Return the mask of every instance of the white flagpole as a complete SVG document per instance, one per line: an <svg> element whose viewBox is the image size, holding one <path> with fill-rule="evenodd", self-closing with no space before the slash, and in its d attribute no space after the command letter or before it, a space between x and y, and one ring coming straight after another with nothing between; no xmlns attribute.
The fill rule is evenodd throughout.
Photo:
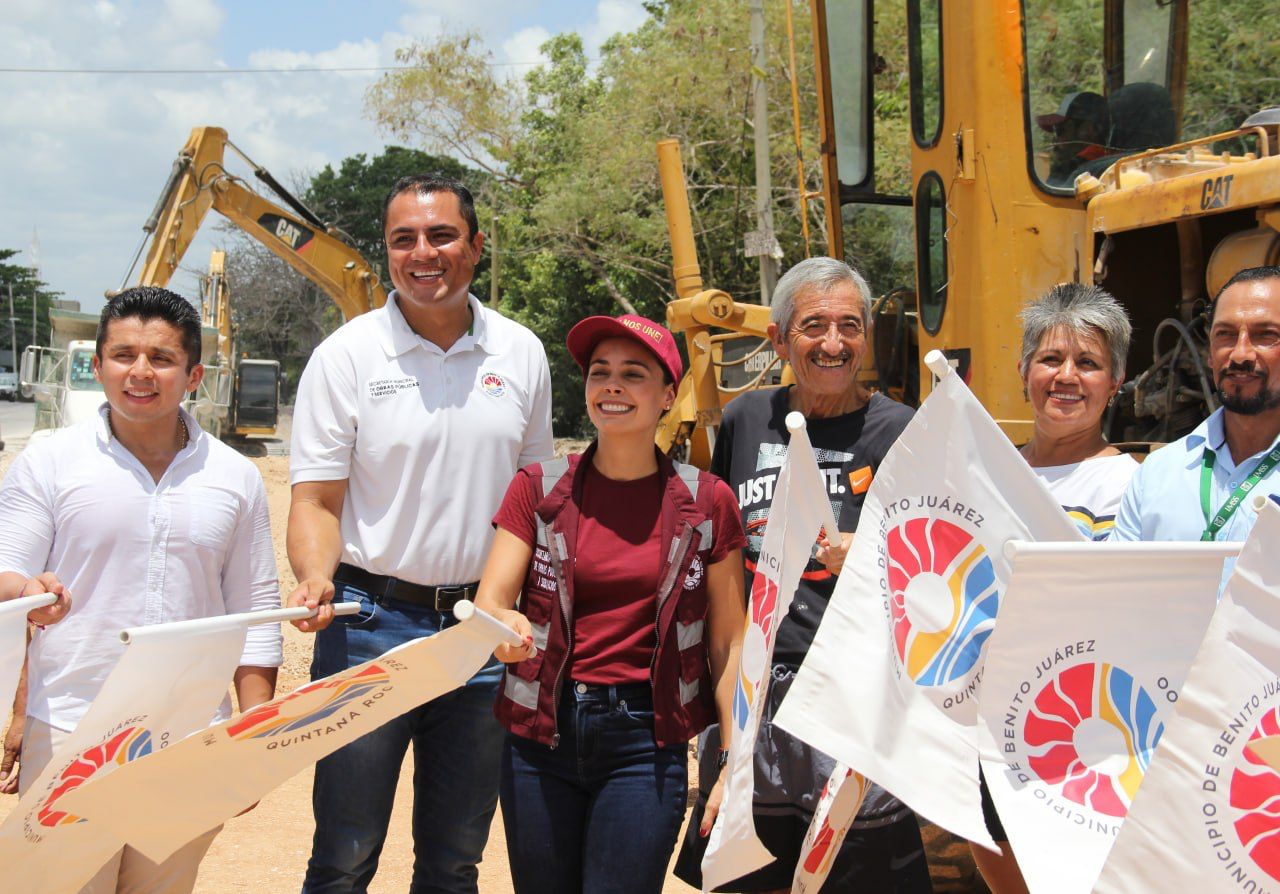
<svg viewBox="0 0 1280 894"><path fill-rule="evenodd" d="M1179 555L1197 555L1207 557L1230 558L1237 557L1243 544L1239 542L1111 541L1056 542L1040 541L1007 540L1004 546L1005 557L1012 561L1015 557L1030 556L1094 556L1098 555L1144 557L1162 554Z"/></svg>
<svg viewBox="0 0 1280 894"><path fill-rule="evenodd" d="M239 626L247 627L274 622L298 620L314 617L318 611L300 607L248 612L175 622L167 624L128 628L119 632L121 642L129 644L139 637L151 635L157 627L162 627L166 633L196 634L207 631L233 628ZM339 616L358 613L361 604L356 602L333 603L334 614Z"/></svg>
<svg viewBox="0 0 1280 894"><path fill-rule="evenodd" d="M30 611L54 604L57 599L56 595L51 593L32 595L11 600L0 602L0 617L18 613L25 614Z"/></svg>

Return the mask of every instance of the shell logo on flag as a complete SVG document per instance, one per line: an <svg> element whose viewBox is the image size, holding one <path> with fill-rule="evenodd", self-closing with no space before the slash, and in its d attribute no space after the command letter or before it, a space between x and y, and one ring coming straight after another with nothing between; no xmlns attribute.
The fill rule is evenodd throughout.
<svg viewBox="0 0 1280 894"><path fill-rule="evenodd" d="M897 658L906 675L919 686L932 687L953 683L969 674L977 666L984 644L994 628L1000 597L993 565L982 545L966 530L944 519L914 518L890 530L886 541L887 583L891 594L890 612Z"/></svg>
<svg viewBox="0 0 1280 894"><path fill-rule="evenodd" d="M286 697L263 705L244 714L242 718L226 728L227 736L236 740L270 738L313 729L324 720L340 727L348 722L355 703L367 706L389 688L390 676L386 670L374 663L355 676L323 680L301 687Z"/></svg>
<svg viewBox="0 0 1280 894"><path fill-rule="evenodd" d="M1230 806L1236 810L1234 829L1240 843L1257 866L1273 879L1280 881L1280 774L1246 746L1237 759L1230 783ZM1280 734L1280 706L1267 711L1256 724L1249 738L1249 742L1268 736Z"/></svg>
<svg viewBox="0 0 1280 894"><path fill-rule="evenodd" d="M1155 720L1156 706L1151 696L1125 670L1106 663L1083 663L1064 670L1043 686L1035 697L1023 729L1028 766L1041 781L1059 788L1064 798L1110 817L1124 818L1149 764L1150 759L1163 731L1163 724Z"/></svg>
<svg viewBox="0 0 1280 894"><path fill-rule="evenodd" d="M57 809L55 805L62 797L80 786L108 765L121 765L152 753L152 739L150 731L140 726L130 726L118 732L105 741L88 749L72 760L59 776L55 784L37 811L37 820L40 825L50 828L81 822L80 818Z"/></svg>
<svg viewBox="0 0 1280 894"><path fill-rule="evenodd" d="M732 714L735 727L740 731L744 731L756 694L756 688L752 681L764 679L766 657L770 654L773 635L774 611L777 605L779 593L777 583L762 573L755 573L753 580L750 602L751 612L747 620L741 652L738 679L732 704Z"/></svg>

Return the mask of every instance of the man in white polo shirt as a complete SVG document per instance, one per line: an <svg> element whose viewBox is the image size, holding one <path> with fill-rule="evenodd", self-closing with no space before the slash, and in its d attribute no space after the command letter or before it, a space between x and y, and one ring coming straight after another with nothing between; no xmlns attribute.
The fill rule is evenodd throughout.
<svg viewBox="0 0 1280 894"><path fill-rule="evenodd" d="M384 203L384 232L393 291L385 306L346 323L314 352L300 381L293 423L288 551L299 585L290 602L322 607L320 616L298 627L318 630L312 672L316 679L370 659L409 639L431 634L453 623L452 604L473 597L492 537L490 522L514 473L521 466L551 458L550 377L544 350L532 332L481 305L468 291L483 245L470 192L452 179L416 176L398 180ZM496 801L502 731L491 712L502 669L493 661L464 687L407 713L317 764L313 794L316 829L304 892L363 892L375 874L405 751L414 747L414 892L473 892ZM333 620L325 607L336 591L342 600L362 602L360 615Z"/></svg>
<svg viewBox="0 0 1280 894"><path fill-rule="evenodd" d="M74 608L58 625L34 632L28 654L28 685L18 787L25 793L87 710L125 648L117 634L124 628L279 607L279 593L264 485L252 463L206 433L179 405L202 378L200 318L192 304L164 288L138 287L111 298L101 314L93 367L106 399L96 419L57 432L16 457L0 486L0 600L50 591L70 597ZM190 843L158 866L130 847L122 848L82 892L144 891L171 894L192 891L202 857L216 834L216 829ZM246 709L271 699L282 654L279 625L250 627L234 682L240 707Z"/></svg>

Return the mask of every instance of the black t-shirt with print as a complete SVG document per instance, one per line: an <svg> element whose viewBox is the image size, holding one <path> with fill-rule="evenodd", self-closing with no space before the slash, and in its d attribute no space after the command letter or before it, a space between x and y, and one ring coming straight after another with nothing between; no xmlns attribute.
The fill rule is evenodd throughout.
<svg viewBox="0 0 1280 894"><path fill-rule="evenodd" d="M772 500L773 490L790 437L784 421L790 409L788 387L745 393L727 406L716 440L710 470L729 484L738 500L748 538L746 549L746 594L750 594L753 573ZM876 392L864 408L837 417L807 420L807 430L820 467L827 481L833 511L841 531L851 533L856 529L867 486L888 451L910 421L914 411ZM834 589L835 578L811 556L788 614L779 627L772 663L798 669L811 644Z"/></svg>

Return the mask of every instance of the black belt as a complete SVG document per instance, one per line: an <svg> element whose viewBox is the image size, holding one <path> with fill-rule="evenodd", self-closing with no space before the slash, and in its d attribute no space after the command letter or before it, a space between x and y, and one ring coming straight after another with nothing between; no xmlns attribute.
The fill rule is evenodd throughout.
<svg viewBox="0 0 1280 894"><path fill-rule="evenodd" d="M334 575L334 582L351 586L366 593L374 602L379 603L391 598L432 608L439 612L451 611L456 603L463 601L474 601L479 583L447 586L431 586L415 584L389 576L373 574L349 563L340 563Z"/></svg>

